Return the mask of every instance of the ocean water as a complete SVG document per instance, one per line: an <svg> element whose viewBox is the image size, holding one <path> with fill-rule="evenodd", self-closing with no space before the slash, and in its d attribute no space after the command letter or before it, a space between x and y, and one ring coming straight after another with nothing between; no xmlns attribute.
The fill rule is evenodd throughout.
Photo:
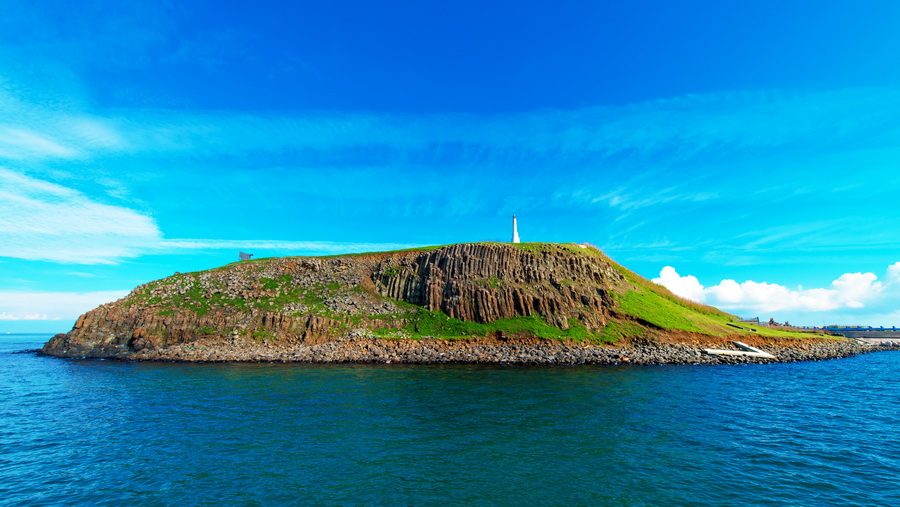
<svg viewBox="0 0 900 507"><path fill-rule="evenodd" d="M769 505L900 505L900 353L886 352L824 362L734 366L498 367L462 366L222 364L176 364L54 359L14 351L41 346L48 335L0 335L0 505L186 505L357 504L442 505L446 504Z"/></svg>

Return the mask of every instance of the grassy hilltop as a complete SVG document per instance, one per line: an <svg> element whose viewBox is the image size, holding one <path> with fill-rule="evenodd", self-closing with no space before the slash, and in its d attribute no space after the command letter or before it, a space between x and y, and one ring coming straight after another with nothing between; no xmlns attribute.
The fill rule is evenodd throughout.
<svg viewBox="0 0 900 507"><path fill-rule="evenodd" d="M186 312L201 316L217 310L306 314L310 313L333 321L337 330L347 331L365 326L370 336L419 339L423 337L462 338L497 335L528 336L551 339L568 339L598 343L615 343L631 339L651 337L667 330L713 336L731 336L751 333L769 337L804 336L794 332L763 327L750 328L726 312L681 298L613 261L597 248L573 244L529 243L511 244L477 243L505 248L512 248L536 257L556 255L594 258L612 267L623 279L608 292L612 300L609 317L601 328L591 329L572 318L563 326L550 324L545 317L535 313L481 322L452 317L443 312L381 295L362 284L344 283L339 280L324 280L310 284L297 284L293 274L269 275L272 268L293 261L352 259L390 259L401 255L420 254L450 247L443 245L392 251L313 257L263 258L237 262L207 271L181 274L151 283L129 297L125 305L151 305L161 317ZM205 279L216 273L228 273L232 271L257 273L255 285L262 290L249 297L234 297L223 291L211 293ZM334 303L342 298L351 300L360 295L388 302L392 308L390 312L355 312ZM528 283L493 276L472 280L486 289L517 288L529 289ZM562 286L588 286L590 281L560 278L553 282ZM250 333L261 339L274 338L274 332L261 328ZM152 295L166 287L179 288L167 297ZM382 273L390 276L400 273L400 267L388 266ZM206 327L197 331L212 334L216 330Z"/></svg>

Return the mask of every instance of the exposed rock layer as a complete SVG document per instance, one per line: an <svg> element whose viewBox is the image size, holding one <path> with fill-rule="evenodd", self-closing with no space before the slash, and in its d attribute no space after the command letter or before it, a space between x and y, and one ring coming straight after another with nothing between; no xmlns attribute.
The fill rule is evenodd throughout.
<svg viewBox="0 0 900 507"><path fill-rule="evenodd" d="M127 298L100 307L80 317L71 332L53 338L43 349L46 354L74 357L123 357L215 336L223 345L240 338L255 338L263 342L312 345L350 336L365 336L369 330L404 327L403 312L395 301L410 303L468 322L486 323L521 316L539 315L549 324L564 330L574 323L596 332L609 320L613 303L611 291L626 282L603 255L585 255L575 246L537 246L528 250L507 245L478 243L452 245L428 251L406 251L353 256L265 259L239 263L204 272L180 274L136 288Z"/></svg>
<svg viewBox="0 0 900 507"><path fill-rule="evenodd" d="M623 278L611 265L598 258L564 251L527 251L499 245L459 244L413 256L396 256L377 265L373 278L381 294L444 313L453 318L481 323L492 322L500 319L537 314L549 319L550 323L564 329L568 326L568 319L575 318L589 329L598 329L604 325L612 302L609 292L611 286L622 282Z"/></svg>

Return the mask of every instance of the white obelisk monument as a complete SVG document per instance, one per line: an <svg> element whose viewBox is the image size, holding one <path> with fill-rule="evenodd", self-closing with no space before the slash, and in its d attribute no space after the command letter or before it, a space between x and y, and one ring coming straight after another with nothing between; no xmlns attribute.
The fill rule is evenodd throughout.
<svg viewBox="0 0 900 507"><path fill-rule="evenodd" d="M519 235L517 229L517 224L516 215L513 215L512 222L512 243L520 243L520 240Z"/></svg>

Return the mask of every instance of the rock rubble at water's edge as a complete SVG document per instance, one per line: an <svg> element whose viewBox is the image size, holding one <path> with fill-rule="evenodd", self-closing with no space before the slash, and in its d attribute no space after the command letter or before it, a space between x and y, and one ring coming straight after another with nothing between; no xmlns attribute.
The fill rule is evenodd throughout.
<svg viewBox="0 0 900 507"><path fill-rule="evenodd" d="M625 347L584 345L553 340L526 340L521 343L490 340L439 340L433 339L411 340L356 339L312 345L266 345L255 343L237 343L226 346L221 344L200 342L132 353L126 356L111 356L120 359L144 361L207 362L286 362L311 363L449 364L456 363L524 365L628 364L641 365L684 364L739 364L789 362L833 359L884 350L897 350L886 347L873 346L855 341L838 339L794 345L767 350L777 358L770 359L741 356L719 356L706 354L702 348L689 345L647 343Z"/></svg>

